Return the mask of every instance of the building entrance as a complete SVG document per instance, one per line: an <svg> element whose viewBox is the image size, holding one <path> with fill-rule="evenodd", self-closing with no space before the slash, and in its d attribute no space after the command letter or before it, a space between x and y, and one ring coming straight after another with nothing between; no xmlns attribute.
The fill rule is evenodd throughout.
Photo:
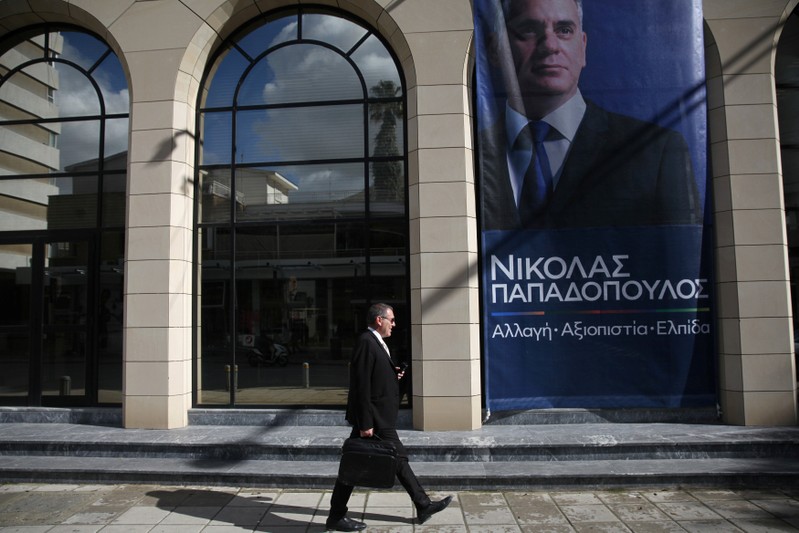
<svg viewBox="0 0 799 533"><path fill-rule="evenodd" d="M100 284L94 258L95 248L90 238L67 238L37 237L0 242L0 294L3 304L0 308L0 401L7 405L54 406L84 405L98 403L98 372L108 375L108 369L103 369L99 356L110 351L110 346L121 343L121 314L117 316L118 326L113 324L115 309L112 300L112 283ZM120 367L120 362L114 357L110 365ZM93 305L104 297L105 303ZM110 373L120 374L117 368Z"/></svg>

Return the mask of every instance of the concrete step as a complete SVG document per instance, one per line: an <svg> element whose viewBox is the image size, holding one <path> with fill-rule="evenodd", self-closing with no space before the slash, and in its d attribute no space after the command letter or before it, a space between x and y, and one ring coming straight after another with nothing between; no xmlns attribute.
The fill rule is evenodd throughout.
<svg viewBox="0 0 799 533"><path fill-rule="evenodd" d="M662 489L683 487L730 488L756 488L798 486L799 480L799 460L793 459L688 459L522 462L412 462L413 467L424 486L431 490L467 490L597 488L630 488L653 487ZM333 488L338 466L337 461L207 460L176 458L6 456L0 459L0 479L5 482L115 483L176 484L219 486L247 486L320 489Z"/></svg>
<svg viewBox="0 0 799 533"><path fill-rule="evenodd" d="M478 430L444 432L401 430L399 434L408 449L414 469L427 487L454 490L512 488L684 486L743 487L799 485L799 428L725 426L717 424L604 424L488 425ZM0 482L171 483L321 488L332 487L337 469L340 445L348 434L347 427L290 425L242 426L195 425L171 430L141 430L107 426L55 423L0 423Z"/></svg>

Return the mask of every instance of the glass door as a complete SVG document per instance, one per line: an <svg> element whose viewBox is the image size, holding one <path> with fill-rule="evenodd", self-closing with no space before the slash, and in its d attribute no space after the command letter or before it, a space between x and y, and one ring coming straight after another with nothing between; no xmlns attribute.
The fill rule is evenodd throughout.
<svg viewBox="0 0 799 533"><path fill-rule="evenodd" d="M70 403L69 399L80 399L83 404L90 391L86 384L90 383L89 364L92 340L90 335L91 325L89 309L93 309L90 280L92 274L89 270L91 250L88 241L66 241L46 242L43 249L41 314L42 318L40 385L43 405Z"/></svg>
<svg viewBox="0 0 799 533"><path fill-rule="evenodd" d="M18 243L4 244L0 243L0 299L3 303L0 307L0 402L7 405L27 405L30 386L31 352L33 347L31 326L32 320L31 269L33 250L33 243Z"/></svg>
<svg viewBox="0 0 799 533"><path fill-rule="evenodd" d="M94 393L91 359L94 351L92 339L94 316L93 274L89 268L93 251L89 240L68 239L52 241L41 238L33 238L18 242L0 243L0 296L4 304L0 307L0 403L8 405L42 405L53 406L86 405Z"/></svg>

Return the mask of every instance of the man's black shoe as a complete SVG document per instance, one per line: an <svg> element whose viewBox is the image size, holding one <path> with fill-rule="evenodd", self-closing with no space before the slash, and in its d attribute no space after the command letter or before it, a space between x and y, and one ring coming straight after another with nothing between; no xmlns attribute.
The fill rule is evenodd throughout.
<svg viewBox="0 0 799 533"><path fill-rule="evenodd" d="M326 523L327 530L347 532L361 531L367 527L365 523L354 520L345 516L335 522L328 520Z"/></svg>
<svg viewBox="0 0 799 533"><path fill-rule="evenodd" d="M428 520L432 515L441 511L445 509L450 503L452 499L452 496L448 496L441 500L436 502L432 502L426 507L417 509L418 519L419 524L422 524Z"/></svg>

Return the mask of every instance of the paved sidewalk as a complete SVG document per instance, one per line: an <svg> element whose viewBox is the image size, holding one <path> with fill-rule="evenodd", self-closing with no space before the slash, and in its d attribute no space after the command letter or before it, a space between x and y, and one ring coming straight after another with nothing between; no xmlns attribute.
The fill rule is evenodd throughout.
<svg viewBox="0 0 799 533"><path fill-rule="evenodd" d="M421 526L414 523L412 505L404 492L356 490L350 502L350 516L368 522L367 532L503 533L618 532L749 532L799 532L799 487L766 490L693 490L515 491L490 492L458 491L451 506ZM278 533L323 532L331 491L179 486L123 485L0 484L0 533L45 533L188 533L269 532Z"/></svg>

